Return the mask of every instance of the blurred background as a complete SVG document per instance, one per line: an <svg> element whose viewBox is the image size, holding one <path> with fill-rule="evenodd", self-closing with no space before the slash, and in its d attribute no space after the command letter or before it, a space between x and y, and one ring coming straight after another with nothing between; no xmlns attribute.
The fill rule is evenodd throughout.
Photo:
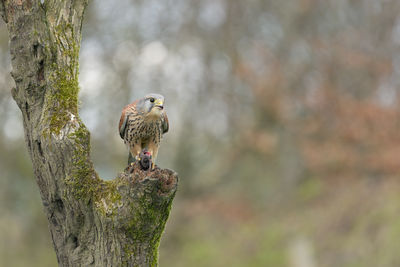
<svg viewBox="0 0 400 267"><path fill-rule="evenodd" d="M400 266L400 104L400 0L308 0L286 1L258 0L241 1L215 0L123 0L115 1L97 0L90 3L86 14L80 58L80 115L92 133L92 158L101 177L111 179L126 166L127 153L117 129L121 109L130 102L150 92L163 93L170 122L170 132L165 135L158 159L159 166L176 170L180 176L179 189L160 245L160 266L270 266L275 267ZM10 90L13 85L6 28L1 23L0 32L0 169L0 266L56 266L56 260L28 154L25 146L20 112L11 97Z"/></svg>

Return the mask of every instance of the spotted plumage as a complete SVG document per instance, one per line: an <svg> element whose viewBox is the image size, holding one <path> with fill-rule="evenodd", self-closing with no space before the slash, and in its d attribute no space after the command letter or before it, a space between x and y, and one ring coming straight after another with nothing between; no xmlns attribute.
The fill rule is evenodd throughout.
<svg viewBox="0 0 400 267"><path fill-rule="evenodd" d="M151 154L153 163L152 166L154 169L154 163L156 159L162 135L168 131L169 127L168 117L167 116L164 107L164 96L157 94L149 94L143 98L139 99L128 105L122 110L122 112L119 124L119 130L121 138L123 139L129 150L131 155L137 159L140 152L145 148Z"/></svg>

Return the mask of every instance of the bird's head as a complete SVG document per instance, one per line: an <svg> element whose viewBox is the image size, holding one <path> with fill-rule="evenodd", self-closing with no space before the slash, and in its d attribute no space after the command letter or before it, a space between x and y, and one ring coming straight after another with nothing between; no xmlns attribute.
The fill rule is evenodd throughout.
<svg viewBox="0 0 400 267"><path fill-rule="evenodd" d="M149 118L159 118L163 112L164 106L164 98L162 95L153 93L145 96L138 104L140 110Z"/></svg>

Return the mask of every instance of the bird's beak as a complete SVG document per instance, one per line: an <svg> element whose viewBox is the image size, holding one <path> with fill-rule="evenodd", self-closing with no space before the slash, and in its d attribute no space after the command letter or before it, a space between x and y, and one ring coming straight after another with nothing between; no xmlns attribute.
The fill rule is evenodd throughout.
<svg viewBox="0 0 400 267"><path fill-rule="evenodd" d="M155 106L161 109L163 109L163 101L159 100L156 100L155 102Z"/></svg>

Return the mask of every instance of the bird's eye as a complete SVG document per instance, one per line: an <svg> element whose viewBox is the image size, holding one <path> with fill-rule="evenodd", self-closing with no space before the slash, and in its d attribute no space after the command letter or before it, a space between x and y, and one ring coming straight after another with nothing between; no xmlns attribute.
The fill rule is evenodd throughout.
<svg viewBox="0 0 400 267"><path fill-rule="evenodd" d="M150 102L154 103L155 99L154 98L150 98Z"/></svg>

